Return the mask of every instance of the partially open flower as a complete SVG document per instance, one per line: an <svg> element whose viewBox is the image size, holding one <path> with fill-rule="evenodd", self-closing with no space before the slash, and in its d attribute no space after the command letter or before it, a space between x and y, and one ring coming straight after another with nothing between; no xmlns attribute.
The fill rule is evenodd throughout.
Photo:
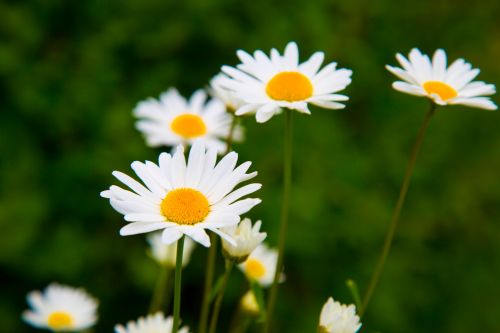
<svg viewBox="0 0 500 333"><path fill-rule="evenodd" d="M172 331L173 320L171 316L166 318L164 317L163 313L159 312L155 314L145 317L141 317L136 321L131 321L125 326L119 324L115 326L115 332L118 333L168 333ZM183 327L178 330L178 333L189 333L189 327Z"/></svg>
<svg viewBox="0 0 500 333"><path fill-rule="evenodd" d="M154 232L147 236L148 243L150 244L151 251L150 253L153 259L154 259L159 263L164 266L172 268L175 268L176 264L177 242L172 243L167 245L162 240L162 232ZM184 267L188 264L193 250L194 250L195 244L190 238L186 238L184 244L182 266Z"/></svg>
<svg viewBox="0 0 500 333"><path fill-rule="evenodd" d="M278 252L274 249L270 249L265 244L261 244L248 256L247 260L240 264L239 267L250 281L256 281L262 286L266 287L272 284L276 270L276 265L278 257ZM284 276L282 273L280 281L284 281Z"/></svg>
<svg viewBox="0 0 500 333"><path fill-rule="evenodd" d="M68 332L81 331L94 325L97 320L97 301L84 290L52 283L42 293L38 291L33 291L28 294L27 299L31 309L23 312L23 319L30 324L39 328L45 328L57 332L64 331Z"/></svg>
<svg viewBox="0 0 500 333"><path fill-rule="evenodd" d="M323 307L321 312L318 333L355 333L360 329L361 325L359 316L356 313L356 309L354 305L345 305L335 301L330 297Z"/></svg>
<svg viewBox="0 0 500 333"><path fill-rule="evenodd" d="M260 311L259 306L254 293L253 291L249 290L241 299L240 303L242 310L249 314L254 315L256 315L260 313Z"/></svg>
<svg viewBox="0 0 500 333"><path fill-rule="evenodd" d="M223 239L222 241L223 249L223 253L226 259L238 264L244 262L256 247L263 242L267 235L267 234L259 231L261 226L261 221L257 221L252 228L251 219L246 218L237 226L232 226L223 228L223 231L236 242L233 244Z"/></svg>
<svg viewBox="0 0 500 333"><path fill-rule="evenodd" d="M219 99L225 104L228 111L233 113L242 105L243 101L238 98L233 91L226 88L222 85L222 81L229 78L225 74L221 73L213 77L210 82L210 92L212 96Z"/></svg>

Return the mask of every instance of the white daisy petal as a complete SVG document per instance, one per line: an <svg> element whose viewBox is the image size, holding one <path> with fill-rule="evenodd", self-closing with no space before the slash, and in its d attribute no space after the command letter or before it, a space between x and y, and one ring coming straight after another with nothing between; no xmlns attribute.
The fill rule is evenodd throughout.
<svg viewBox="0 0 500 333"><path fill-rule="evenodd" d="M299 51L296 42L289 42L286 47L283 56L275 49L271 49L270 58L260 50L254 52L253 57L249 54L240 50L236 53L242 62L235 67L223 66L222 71L229 77L220 81L223 86L231 91L242 102L236 111L236 116L255 112L257 122L262 123L267 121L275 115L280 113L282 107L309 114L308 103L314 100L318 106L327 105L328 108L339 108L339 104L323 103L322 96L342 90L351 82L350 77L353 72L346 70L336 70L336 63L331 63L318 72L325 55L321 52L314 53L306 62L299 64Z"/></svg>
<svg viewBox="0 0 500 333"><path fill-rule="evenodd" d="M150 161L145 164L138 162L131 163L135 171L153 192L125 174L117 173L117 178L137 193L114 186L100 194L109 200L112 207L124 216L129 223L120 230L121 236L150 232L163 229L163 242L169 244L174 242L184 235L205 246L210 246L210 240L204 229L215 231L221 228L236 224L240 221L240 215L247 212L258 203L261 199L240 199L260 189L260 184L249 184L234 190L241 183L255 176L257 172L247 173L251 163L246 162L237 167L238 154L232 152L223 157L220 162L216 163L217 152L213 147L207 151L202 141L196 141L191 149L187 163L186 163L182 146L178 147L172 158L170 154L160 154L159 159L159 166Z"/></svg>
<svg viewBox="0 0 500 333"><path fill-rule="evenodd" d="M439 49L435 52L431 63L428 56L423 54L417 49L412 49L409 55L409 60L400 54L395 55L403 68L399 68L390 66L385 66L389 71L406 82L398 81L393 83L393 88L404 93L420 96L424 96L433 100L437 105L445 105L458 104L490 110L496 110L497 106L488 98L483 96L491 95L496 92L495 86L491 84L486 84L480 81L471 82L479 73L479 69L472 69L471 65L462 59L455 60L447 69L447 58L444 50Z"/></svg>
<svg viewBox="0 0 500 333"><path fill-rule="evenodd" d="M28 301L32 311L24 311L23 318L27 323L35 327L40 328L47 329L54 332L66 331L68 332L83 331L93 326L97 320L97 310L98 302L83 289L60 285L56 283L52 283L42 292L36 291L28 293Z"/></svg>

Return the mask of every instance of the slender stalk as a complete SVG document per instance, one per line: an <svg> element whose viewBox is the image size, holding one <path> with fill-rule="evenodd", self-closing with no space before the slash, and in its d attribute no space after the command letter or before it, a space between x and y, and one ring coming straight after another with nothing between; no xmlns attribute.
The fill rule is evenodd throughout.
<svg viewBox="0 0 500 333"><path fill-rule="evenodd" d="M171 290L170 281L171 273L171 268L165 265L161 265L160 271L155 289L150 305L149 309L149 313L152 314L158 311L162 308L165 303L165 300L169 301Z"/></svg>
<svg viewBox="0 0 500 333"><path fill-rule="evenodd" d="M404 203L419 151L423 142L428 125L431 118L435 114L436 105L431 102L430 110L426 114L415 141L407 167L399 195L385 239L381 254L372 275L366 292L364 295L362 305L359 312L360 316L363 316L377 286L387 258L390 251L393 240L397 227L401 211Z"/></svg>
<svg viewBox="0 0 500 333"><path fill-rule="evenodd" d="M209 331L209 333L215 333L216 331L217 324L221 306L226 287L228 282L229 278L233 265L232 261L226 260L225 265L225 271L221 287L218 294L214 304L210 326Z"/></svg>
<svg viewBox="0 0 500 333"><path fill-rule="evenodd" d="M206 333L207 329L209 312L210 304L210 296L214 278L214 274L216 262L216 257L218 245L218 236L212 233L210 235L211 247L208 249L207 262L205 274L205 280L202 301L202 305L200 313L199 325L198 330L199 333ZM238 121L236 116L231 113L232 117L232 120L227 138L226 139L226 150L225 154L229 153L231 149L235 129Z"/></svg>
<svg viewBox="0 0 500 333"><path fill-rule="evenodd" d="M278 248L278 256L274 278L270 292L266 318L262 332L266 333L270 332L273 313L276 301L279 282L283 266L283 262L289 216L289 209L291 193L292 177L292 125L292 110L285 110L284 148L283 197L282 206Z"/></svg>
<svg viewBox="0 0 500 333"><path fill-rule="evenodd" d="M184 240L185 236L184 235L177 241L176 265L175 271L174 290L174 301L173 316L173 320L172 333L177 333L179 325L180 317L181 293L181 287L182 265L184 244Z"/></svg>

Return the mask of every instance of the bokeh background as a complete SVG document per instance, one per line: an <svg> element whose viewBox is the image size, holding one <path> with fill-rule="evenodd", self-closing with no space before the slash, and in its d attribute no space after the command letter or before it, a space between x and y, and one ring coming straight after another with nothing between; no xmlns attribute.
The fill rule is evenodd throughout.
<svg viewBox="0 0 500 333"><path fill-rule="evenodd" d="M236 65L235 49L282 49L290 39L298 42L303 61L316 50L324 50L327 59L354 70L353 82L345 92L352 98L343 112L313 108L313 116L297 115L294 120L294 193L286 261L287 282L281 289L275 322L281 332L314 332L321 307L329 295L343 302L353 302L344 281L351 277L364 290L380 249L415 134L428 107L428 101L396 92L389 87L394 78L383 68L386 63L395 64L394 54L418 47L429 53L442 46L452 59L463 57L482 70L478 79L498 84L500 75L500 2L491 0L474 3L466 0L380 1L267 1L263 0L171 1L70 1L4 1L0 2L0 276L1 282L0 314L1 332L35 332L20 320L27 291L43 288L52 281L85 287L100 300L100 320L95 332L111 332L115 323L126 322L146 313L159 267L147 256L144 236L124 238L117 235L123 219L98 194L112 183L111 170L129 171L132 160L155 160L161 150L148 148L135 128L131 110L140 99L158 95L170 86L177 86L185 96L204 86L223 64ZM500 141L499 114L456 106L440 110L432 121L418 163L397 236L380 285L364 321L364 332L446 333L499 332L500 294ZM260 126L251 118L243 120L248 132L246 142L235 147L243 160L252 160L264 187L259 193L264 202L250 213L251 218L262 219L271 244L276 244L280 208L283 117L277 117ZM196 329L206 251L198 246L185 273L183 309L184 322ZM221 330L229 324L234 306L244 289L244 280L236 270L223 306Z"/></svg>

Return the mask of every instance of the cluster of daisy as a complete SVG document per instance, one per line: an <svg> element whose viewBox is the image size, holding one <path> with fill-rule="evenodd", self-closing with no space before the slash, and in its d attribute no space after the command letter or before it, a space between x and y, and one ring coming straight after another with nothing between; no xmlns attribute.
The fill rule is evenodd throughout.
<svg viewBox="0 0 500 333"><path fill-rule="evenodd" d="M260 198L250 197L262 187L259 183L242 184L256 177L257 172L249 172L251 162L238 163L239 155L230 149L232 142L242 142L243 130L236 118L249 114L255 115L256 122L265 122L285 109L311 115L310 105L330 109L342 109L349 97L339 93L351 83L352 70L338 68L335 62L322 67L325 56L323 52L316 52L307 61L300 63L297 43L291 42L286 47L283 54L273 48L268 55L259 50L252 54L239 50L237 55L241 63L234 67L223 66L222 71L211 80L207 90L198 90L187 100L174 88L170 88L157 99L151 98L139 103L132 112L137 119L136 127L143 134L147 144L152 147L166 146L173 150L159 154L158 161L133 162L131 166L136 178L115 170L112 175L123 185L112 185L101 194L127 223L120 231L120 235L148 234L149 254L161 265L173 270L178 265L186 266L196 243L206 247L211 247L214 237L220 237L222 244L221 253L227 262L237 265L251 283L267 287L276 280L284 282L284 275L277 266L278 252L263 243L267 234L261 231L262 222L242 217L261 202ZM387 66L388 70L403 80L392 84L395 89L411 94L430 98L436 105L459 104L491 110L498 108L487 96L496 92L493 85L473 80L480 72L462 59L457 60L447 67L445 51L437 50L431 59L414 48L407 59L399 53L396 57L403 68ZM52 284L42 293L34 291L27 296L32 309L24 314L25 320L34 326L55 331L80 331L91 327L96 321L97 302L83 290ZM343 305L330 298L321 311L318 331L324 333L353 333L359 331L361 325L354 305ZM177 332L187 333L190 329L174 327L174 320L159 312L115 328L116 333ZM250 313L259 313L263 311L253 291L249 291L242 297L240 306ZM185 240L182 256L177 256L177 245L180 239ZM182 264L176 262L182 257Z"/></svg>

